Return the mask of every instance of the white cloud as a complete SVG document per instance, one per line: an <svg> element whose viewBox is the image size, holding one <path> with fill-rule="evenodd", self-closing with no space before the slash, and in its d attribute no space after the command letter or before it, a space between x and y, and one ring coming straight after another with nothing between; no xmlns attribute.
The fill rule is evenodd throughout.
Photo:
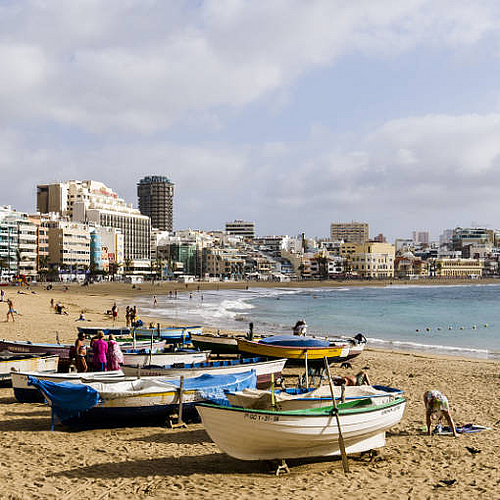
<svg viewBox="0 0 500 500"><path fill-rule="evenodd" d="M10 112L2 114L5 121L27 116L40 121L47 120L93 132L112 130L126 130L144 133L167 129L193 113L205 116L220 113L220 107L240 108L270 95L287 96L287 91L299 77L315 67L333 64L337 57L357 51L384 56L413 48L418 44L459 46L473 44L487 36L497 36L499 24L496 4L491 2L433 2L424 0L336 2L330 0L307 2L296 0L277 0L269 2L207 1L200 4L189 2L131 1L115 0L78 2L26 0L3 5L0 20L0 72L10 77L3 81L0 106ZM221 115L214 121L220 125Z"/></svg>

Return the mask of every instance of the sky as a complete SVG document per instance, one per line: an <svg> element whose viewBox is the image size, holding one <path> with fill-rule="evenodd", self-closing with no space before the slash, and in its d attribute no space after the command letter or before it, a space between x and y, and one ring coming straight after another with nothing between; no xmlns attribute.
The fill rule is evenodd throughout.
<svg viewBox="0 0 500 500"><path fill-rule="evenodd" d="M382 232L390 240L411 237L412 231L428 231L435 240L445 228L478 226L500 229L500 2L490 1L280 0L253 1L231 0L74 0L0 0L0 203L28 213L36 210L36 185L73 179L101 181L137 207L137 182L146 175L165 175L175 184L174 229L223 229L226 222L239 219L255 222L257 235L283 234L328 237L331 222L368 221L372 237Z"/></svg>

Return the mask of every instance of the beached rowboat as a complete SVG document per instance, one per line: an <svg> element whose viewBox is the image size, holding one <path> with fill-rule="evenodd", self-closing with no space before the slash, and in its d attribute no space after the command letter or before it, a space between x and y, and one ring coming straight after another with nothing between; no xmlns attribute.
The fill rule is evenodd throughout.
<svg viewBox="0 0 500 500"><path fill-rule="evenodd" d="M39 389L49 401L54 415L65 424L86 424L102 426L109 426L121 421L138 421L142 423L152 420L165 420L168 415L178 410L180 391L180 380L158 379L137 379L130 381L111 383L96 382L87 384L54 383L41 381L34 377L30 377L28 382ZM245 388L255 388L256 376L254 370L232 375L205 375L184 380L182 396L184 413L196 414L193 404L204 401L212 401L227 402L224 391L233 391Z"/></svg>
<svg viewBox="0 0 500 500"><path fill-rule="evenodd" d="M0 381L10 380L13 370L22 371L31 370L43 372L54 372L57 370L59 357L56 355L34 354L24 354L14 353L7 351L2 351L0 354Z"/></svg>
<svg viewBox="0 0 500 500"><path fill-rule="evenodd" d="M122 349L124 360L123 366L131 368L143 367L147 365L153 365L158 366L171 365L180 363L187 364L206 362L210 355L210 351L198 351L154 352L151 355L147 349Z"/></svg>
<svg viewBox="0 0 500 500"><path fill-rule="evenodd" d="M102 372L91 372L79 373L75 372L65 373L55 373L55 369L53 373L48 373L37 371L28 371L12 372L12 386L16 400L21 403L40 402L44 401L42 394L33 386L28 384L28 378L31 376L43 381L48 381L56 383L67 382L78 384L93 381L96 379L114 379L114 381L126 378L122 370Z"/></svg>
<svg viewBox="0 0 500 500"><path fill-rule="evenodd" d="M165 366L145 366L141 368L141 376L153 376L167 378L171 378L183 376L188 377L196 377L206 374L230 374L241 373L250 370L255 370L257 378L257 387L262 388L266 388L270 386L272 374L275 380L279 378L287 360L283 359L272 360L256 357L258 358L249 358L202 362L190 364L173 364ZM130 375L135 375L137 370L131 367L123 366L124 373Z"/></svg>
<svg viewBox="0 0 500 500"><path fill-rule="evenodd" d="M265 460L340 455L338 436L339 432L333 406L286 412L266 410L254 410L210 404L198 404L197 408L208 434L221 450L233 457L244 460ZM338 409L341 428L347 454L355 453L385 446L385 431L400 422L403 416L406 399L399 397L394 400L380 405L375 405L369 400L357 400L339 404Z"/></svg>
<svg viewBox="0 0 500 500"><path fill-rule="evenodd" d="M283 391L276 391L273 398L270 391L246 389L236 393L228 393L227 397L231 405L249 409L270 409L284 411L301 410L311 408L318 408L332 405L331 392L329 385L325 385L315 389L287 389ZM361 399L370 399L375 404L383 404L393 400L402 395L402 391L394 388L379 385L375 386L366 386L346 386L344 396L346 401ZM334 389L335 399L341 401L341 387L336 386Z"/></svg>
<svg viewBox="0 0 500 500"><path fill-rule="evenodd" d="M349 343L337 344L322 340L296 336L274 336L257 341L253 341L242 339L237 340L239 352L274 358L286 358L293 362L303 364L307 357L308 362L312 365L322 363L326 356L329 362L338 362L347 359L349 352Z"/></svg>

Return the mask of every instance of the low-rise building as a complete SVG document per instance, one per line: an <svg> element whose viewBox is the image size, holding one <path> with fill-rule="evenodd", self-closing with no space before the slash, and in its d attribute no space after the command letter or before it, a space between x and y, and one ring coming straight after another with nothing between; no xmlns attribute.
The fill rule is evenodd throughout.
<svg viewBox="0 0 500 500"><path fill-rule="evenodd" d="M394 271L395 249L394 245L386 243L369 242L364 244L355 244L345 243L341 249L341 253L346 259L346 270L353 274L362 278L390 278L394 277Z"/></svg>

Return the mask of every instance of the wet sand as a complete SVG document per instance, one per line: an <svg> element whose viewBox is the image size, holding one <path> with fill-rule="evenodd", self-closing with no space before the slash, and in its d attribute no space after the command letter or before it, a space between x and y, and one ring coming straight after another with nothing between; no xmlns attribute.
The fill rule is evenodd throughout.
<svg viewBox="0 0 500 500"><path fill-rule="evenodd" d="M172 430L165 427L138 427L76 431L60 426L50 432L50 410L43 404L17 404L10 387L0 387L0 432L2 447L0 462L1 498L11 499L200 498L256 498L382 498L469 498L480 495L484 498L500 498L500 391L498 387L500 363L414 353L398 353L369 349L353 362L353 369L336 369L337 374L350 374L367 365L372 382L404 389L408 407L402 422L388 433L386 445L372 461L367 457L349 457L351 473L345 477L340 459L288 460L292 474L277 477L272 474L273 465L266 462L242 462L223 454L206 434L201 424L191 424L187 430ZM161 295L166 288L139 285L142 290L132 289L130 285L73 287L66 291L59 284L52 292L36 288L38 294L17 294L17 289L7 288L20 315L15 322L4 323L7 305L0 307L0 338L54 341L56 330L62 342L74 341L78 314L83 310L91 326L111 324L111 319L104 314L116 300L130 299L137 293ZM491 427L489 431L454 438L447 436L427 437L423 431L425 421L422 394L426 389L438 389L449 397L453 417L457 424L475 423ZM50 309L50 297L65 304L69 315L57 315ZM466 446L482 450L473 456ZM440 481L454 479L455 483L449 487ZM123 324L123 311L119 311L119 321ZM186 288L177 284L178 291Z"/></svg>

